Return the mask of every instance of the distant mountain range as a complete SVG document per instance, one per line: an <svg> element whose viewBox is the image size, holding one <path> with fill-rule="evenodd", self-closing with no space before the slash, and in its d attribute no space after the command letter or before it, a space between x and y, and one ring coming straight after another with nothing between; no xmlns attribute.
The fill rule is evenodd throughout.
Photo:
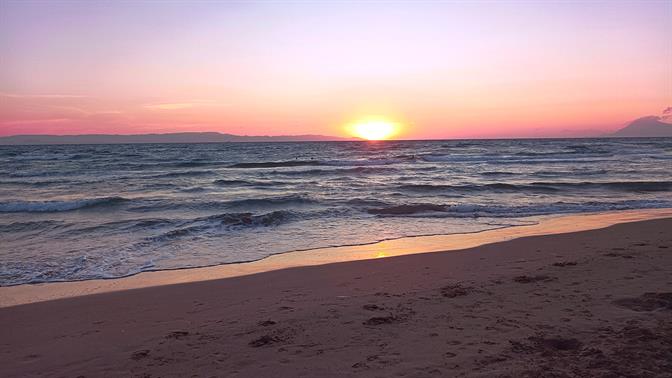
<svg viewBox="0 0 672 378"><path fill-rule="evenodd" d="M672 137L672 124L663 122L664 117L652 116L648 116L637 119L633 121L623 128L615 132L607 135L611 137Z"/></svg>
<svg viewBox="0 0 672 378"><path fill-rule="evenodd" d="M70 135L19 135L0 137L0 145L31 145L54 144L117 144L150 143L211 143L234 142L282 142L305 141L338 141L359 140L355 138L343 138L319 135L273 136L244 136L214 132L186 132L182 133L150 134L124 135L102 134Z"/></svg>

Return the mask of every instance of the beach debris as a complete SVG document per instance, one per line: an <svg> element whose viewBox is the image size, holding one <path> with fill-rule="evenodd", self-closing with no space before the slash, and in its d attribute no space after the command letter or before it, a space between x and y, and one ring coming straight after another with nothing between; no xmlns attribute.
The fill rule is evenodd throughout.
<svg viewBox="0 0 672 378"><path fill-rule="evenodd" d="M519 283L525 283L544 282L551 281L555 279L555 278L545 275L537 275L533 276L521 275L522 276L518 276L514 277L513 281Z"/></svg>
<svg viewBox="0 0 672 378"><path fill-rule="evenodd" d="M553 338L531 337L530 340L535 343L538 347L542 347L554 350L563 351L578 350L583 345L580 341L574 338L565 338L559 337Z"/></svg>
<svg viewBox="0 0 672 378"><path fill-rule="evenodd" d="M132 359L137 361L142 359L148 357L150 351L145 349L146 350L139 350L132 353L131 358Z"/></svg>
<svg viewBox="0 0 672 378"><path fill-rule="evenodd" d="M250 342L249 341L249 345L253 347L260 347L282 341L278 336L266 335L264 335Z"/></svg>
<svg viewBox="0 0 672 378"><path fill-rule="evenodd" d="M261 321L257 324L264 327L271 326L277 324L275 321L271 320L264 320L266 321Z"/></svg>
<svg viewBox="0 0 672 378"><path fill-rule="evenodd" d="M624 307L637 312L644 312L660 310L672 310L672 292L648 292L638 297L630 298L624 298L613 301L614 304L621 307Z"/></svg>
<svg viewBox="0 0 672 378"><path fill-rule="evenodd" d="M185 337L189 335L189 332L187 331L174 331L170 333L164 338L169 339L178 339L178 340Z"/></svg>
<svg viewBox="0 0 672 378"><path fill-rule="evenodd" d="M573 266L577 265L577 262L573 261L564 261L562 262L557 262L552 264L553 266L560 267Z"/></svg>
<svg viewBox="0 0 672 378"><path fill-rule="evenodd" d="M390 324L399 321L399 318L395 316L391 315L390 316L378 317L372 317L367 320L363 322L363 324L369 326L373 326L385 324Z"/></svg>
<svg viewBox="0 0 672 378"><path fill-rule="evenodd" d="M454 284L445 286L440 289L442 296L449 298L453 298L468 295L471 290L471 287L464 287L459 284Z"/></svg>
<svg viewBox="0 0 672 378"><path fill-rule="evenodd" d="M354 364L353 363L352 368L357 369L365 369L369 367L366 363L362 362L358 362Z"/></svg>
<svg viewBox="0 0 672 378"><path fill-rule="evenodd" d="M629 254L617 253L607 253L603 255L609 257L618 257L626 259L630 259L634 258L634 256Z"/></svg>
<svg viewBox="0 0 672 378"><path fill-rule="evenodd" d="M519 341L509 340L512 351L518 353L545 353L554 352L575 351L580 349L583 345L579 340L574 338L552 337L533 336L527 338L527 341Z"/></svg>
<svg viewBox="0 0 672 378"><path fill-rule="evenodd" d="M367 305L363 305L363 309L370 311L380 311L384 310L384 308L375 304L365 304Z"/></svg>

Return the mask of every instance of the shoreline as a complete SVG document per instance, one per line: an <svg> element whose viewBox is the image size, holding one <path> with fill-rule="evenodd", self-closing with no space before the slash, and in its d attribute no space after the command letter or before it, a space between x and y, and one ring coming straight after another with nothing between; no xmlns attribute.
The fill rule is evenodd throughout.
<svg viewBox="0 0 672 378"><path fill-rule="evenodd" d="M0 308L0 353L3 357L1 377L44 376L136 376L345 377L414 376L489 377L612 377L616 376L667 377L672 368L672 234L672 217L636 221L646 214L619 214L556 218L521 234L499 234L515 239L442 253L419 253L276 270L230 278L127 290ZM563 231L580 227L593 229L544 235L547 230Z"/></svg>
<svg viewBox="0 0 672 378"><path fill-rule="evenodd" d="M0 308L53 300L120 291L153 287L223 279L250 275L291 268L331 264L341 262L356 261L433 252L451 252L530 236L551 235L598 229L622 223L665 218L672 217L672 208L625 210L595 213L567 214L545 217L535 224L504 227L469 233L462 233L426 236L414 236L363 244L321 248L274 254L259 260L194 268L183 268L142 272L124 277L87 280L14 285L0 288Z"/></svg>

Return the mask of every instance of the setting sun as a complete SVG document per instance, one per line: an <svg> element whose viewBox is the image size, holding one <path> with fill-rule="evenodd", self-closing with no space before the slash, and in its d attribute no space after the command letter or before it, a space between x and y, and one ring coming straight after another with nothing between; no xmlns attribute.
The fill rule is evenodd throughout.
<svg viewBox="0 0 672 378"><path fill-rule="evenodd" d="M367 120L354 123L351 127L351 133L357 137L369 140L383 140L388 139L398 131L398 125L389 121L381 120Z"/></svg>

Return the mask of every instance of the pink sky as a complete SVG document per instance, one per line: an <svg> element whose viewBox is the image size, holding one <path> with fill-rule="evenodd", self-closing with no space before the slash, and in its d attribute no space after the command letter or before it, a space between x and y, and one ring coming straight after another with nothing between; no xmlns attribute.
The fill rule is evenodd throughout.
<svg viewBox="0 0 672 378"><path fill-rule="evenodd" d="M381 117L405 125L398 139L593 135L612 130L637 117L658 113L672 102L672 2L444 2L440 3L380 2L359 4L342 2L237 3L233 2L3 2L0 6L0 135L29 134L132 133L191 131L213 131L251 135L319 134L345 136L345 125L361 117Z"/></svg>

